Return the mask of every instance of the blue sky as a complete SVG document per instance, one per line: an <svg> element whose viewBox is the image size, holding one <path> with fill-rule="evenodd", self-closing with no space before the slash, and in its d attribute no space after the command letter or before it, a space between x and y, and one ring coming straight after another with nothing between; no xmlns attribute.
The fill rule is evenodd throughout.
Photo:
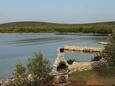
<svg viewBox="0 0 115 86"><path fill-rule="evenodd" d="M0 23L8 22L23 21L43 21L50 22L67 23L83 23L107 21L115 21L115 0L0 0Z"/></svg>

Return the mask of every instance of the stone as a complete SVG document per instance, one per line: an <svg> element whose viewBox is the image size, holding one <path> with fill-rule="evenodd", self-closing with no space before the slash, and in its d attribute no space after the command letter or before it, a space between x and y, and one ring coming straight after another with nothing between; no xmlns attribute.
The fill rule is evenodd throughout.
<svg viewBox="0 0 115 86"><path fill-rule="evenodd" d="M63 83L63 84L68 82L68 70L69 72L68 67L69 65L68 64L64 57L64 49L63 48L59 48L58 50L57 48L57 57L53 65L52 74L53 76L54 74L54 83L58 84L58 85Z"/></svg>

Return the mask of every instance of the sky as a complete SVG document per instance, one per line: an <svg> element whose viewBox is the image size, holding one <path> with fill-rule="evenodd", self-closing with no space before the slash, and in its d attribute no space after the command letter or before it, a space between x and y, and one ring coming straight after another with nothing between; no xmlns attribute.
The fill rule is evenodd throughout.
<svg viewBox="0 0 115 86"><path fill-rule="evenodd" d="M12 22L19 21L38 21L47 22L64 23L87 23L98 22L115 21L115 0L0 0L0 23Z"/></svg>

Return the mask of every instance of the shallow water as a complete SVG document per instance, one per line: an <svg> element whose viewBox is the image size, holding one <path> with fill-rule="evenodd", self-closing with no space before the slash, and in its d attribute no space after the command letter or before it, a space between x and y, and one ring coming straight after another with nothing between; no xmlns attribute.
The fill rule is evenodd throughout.
<svg viewBox="0 0 115 86"><path fill-rule="evenodd" d="M28 58L31 58L32 55L37 52L41 52L43 53L45 58L48 58L52 63L55 60L56 56L56 52L57 48L62 47L65 45L69 45L84 46L89 46L100 47L104 47L97 42L104 41L108 37L104 36L100 36L86 35L81 34L81 35L76 34L72 35L65 35L47 34L0 34L0 78L4 78L10 75L13 70L14 72L15 64L17 63L21 63L26 64ZM89 61L93 58L94 54L90 54L75 52L66 52L65 54L65 58L67 59L74 58L72 59L77 59L79 61Z"/></svg>

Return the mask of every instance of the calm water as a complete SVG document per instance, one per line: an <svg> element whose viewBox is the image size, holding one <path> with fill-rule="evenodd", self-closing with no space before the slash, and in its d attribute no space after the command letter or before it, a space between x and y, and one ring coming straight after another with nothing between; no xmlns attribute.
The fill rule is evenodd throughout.
<svg viewBox="0 0 115 86"><path fill-rule="evenodd" d="M31 58L32 55L37 52L42 52L44 55L44 57L50 59L52 63L55 60L56 56L56 52L57 48L62 47L65 45L70 45L83 46L87 46L102 47L102 45L98 44L98 42L103 41L108 37L104 36L100 36L84 35L64 35L46 34L0 34L0 78L4 78L9 75L10 75L11 72L14 71L14 67L16 63L21 63L25 64L26 63L28 58ZM94 55L92 54L81 53L75 52L74 53L70 52L66 52L65 54L65 58L67 59L74 58L78 60L79 61L90 61L92 59Z"/></svg>

